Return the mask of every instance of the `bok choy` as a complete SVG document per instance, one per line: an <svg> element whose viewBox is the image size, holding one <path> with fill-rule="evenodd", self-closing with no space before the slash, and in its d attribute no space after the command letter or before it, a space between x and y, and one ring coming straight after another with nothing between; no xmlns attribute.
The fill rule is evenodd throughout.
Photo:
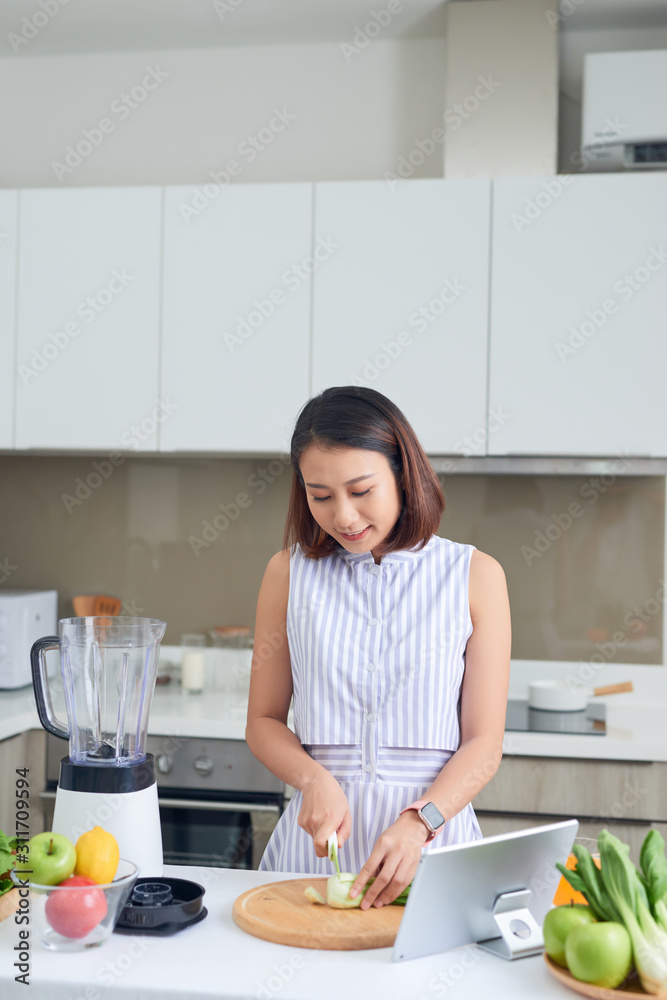
<svg viewBox="0 0 667 1000"><path fill-rule="evenodd" d="M629 847L607 830L602 830L598 838L601 866L598 870L587 850L577 844L572 848L577 860L575 871L569 871L560 863L557 867L572 887L582 892L598 920L614 921L623 924L629 933L632 943L634 962L642 984L647 993L655 995L667 995L667 929L657 917L664 906L663 860L667 868L662 837L659 844L654 837L642 847L644 875L643 880L629 858ZM662 861L657 857L662 850ZM656 906L662 900L662 906Z"/></svg>
<svg viewBox="0 0 667 1000"><path fill-rule="evenodd" d="M643 843L640 854L640 864L643 875L642 881L645 887L651 909L657 923L667 933L667 858L665 854L665 843L663 838L657 830L653 829L648 832Z"/></svg>

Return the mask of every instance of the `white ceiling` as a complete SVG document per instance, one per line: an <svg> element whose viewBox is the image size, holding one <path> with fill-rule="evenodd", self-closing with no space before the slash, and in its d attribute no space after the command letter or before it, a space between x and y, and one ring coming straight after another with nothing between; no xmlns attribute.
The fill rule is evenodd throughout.
<svg viewBox="0 0 667 1000"><path fill-rule="evenodd" d="M387 10L388 0L261 0L68 0L15 55L8 36L22 31L23 18L39 13L38 22L43 20L43 8L38 0L0 0L0 58L78 53L206 48L228 46L351 42L356 28L368 22L372 10ZM560 25L562 31L649 28L667 25L667 0L561 0L561 10L568 11ZM384 39L436 37L443 34L445 0L402 0L403 12L394 15L378 36ZM41 0L48 8L55 7L59 0Z"/></svg>

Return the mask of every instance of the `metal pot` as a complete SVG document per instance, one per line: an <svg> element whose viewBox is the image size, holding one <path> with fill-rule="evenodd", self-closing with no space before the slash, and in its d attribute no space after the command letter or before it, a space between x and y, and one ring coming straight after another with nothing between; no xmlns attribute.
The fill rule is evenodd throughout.
<svg viewBox="0 0 667 1000"><path fill-rule="evenodd" d="M631 681L592 689L582 685L560 680L538 680L529 683L528 705L532 709L551 711L581 711L586 709L588 702L592 697L633 691L633 685Z"/></svg>

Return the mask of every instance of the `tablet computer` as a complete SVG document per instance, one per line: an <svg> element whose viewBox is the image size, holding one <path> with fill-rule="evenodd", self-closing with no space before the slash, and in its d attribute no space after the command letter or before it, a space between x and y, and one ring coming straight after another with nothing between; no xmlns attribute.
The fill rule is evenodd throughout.
<svg viewBox="0 0 667 1000"><path fill-rule="evenodd" d="M392 953L392 961L412 959L475 943L505 958L515 958L538 953L543 947L541 924L551 906L560 876L555 865L566 861L578 829L578 821L574 819L423 852L412 884Z"/></svg>

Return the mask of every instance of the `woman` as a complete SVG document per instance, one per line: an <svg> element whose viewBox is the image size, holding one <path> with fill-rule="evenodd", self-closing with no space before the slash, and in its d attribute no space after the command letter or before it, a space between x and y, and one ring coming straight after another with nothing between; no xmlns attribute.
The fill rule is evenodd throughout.
<svg viewBox="0 0 667 1000"><path fill-rule="evenodd" d="M331 874L326 841L336 831L345 869L359 873L350 895L355 897L371 876L376 876L362 903L363 909L392 902L413 878L425 842L441 846L482 837L470 802L496 771L501 758L510 658L510 612L503 570L492 557L435 535L445 504L440 485L407 419L388 399L372 389L335 386L309 401L299 415L291 443L293 479L283 550L270 559L259 594L246 737L253 754L296 791L269 842L260 869ZM294 697L294 733L287 726L288 708Z"/></svg>

